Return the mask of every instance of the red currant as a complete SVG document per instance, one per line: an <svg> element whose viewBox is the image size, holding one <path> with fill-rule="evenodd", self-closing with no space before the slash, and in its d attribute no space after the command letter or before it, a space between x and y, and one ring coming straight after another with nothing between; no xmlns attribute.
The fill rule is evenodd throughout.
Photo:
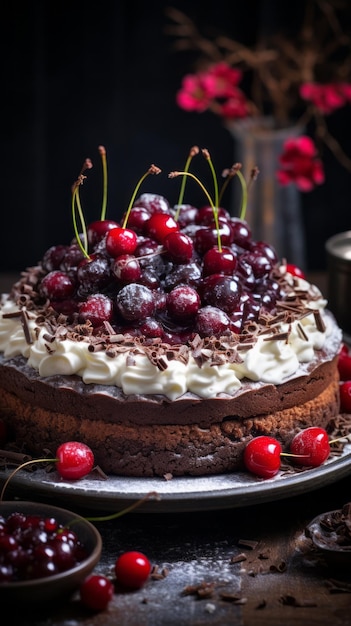
<svg viewBox="0 0 351 626"><path fill-rule="evenodd" d="M56 464L56 468L62 478L69 480L74 480L82 478L90 473L94 465L94 456L92 450L84 443L73 441L62 443L58 448L56 454L57 459Z"/></svg>
<svg viewBox="0 0 351 626"><path fill-rule="evenodd" d="M350 380L343 382L340 386L340 411L344 413L351 413L351 380Z"/></svg>
<svg viewBox="0 0 351 626"><path fill-rule="evenodd" d="M297 433L292 440L290 447L290 453L295 456L292 459L295 464L302 466L317 467L323 464L325 460L329 457L330 451L330 447L328 433L322 428L312 426Z"/></svg>
<svg viewBox="0 0 351 626"><path fill-rule="evenodd" d="M275 439L271 437L262 435L251 440L247 445L244 451L244 455L243 459L245 467L252 473L263 478L271 478L277 474L280 468L281 462L280 456L282 452L281 444Z"/></svg>
<svg viewBox="0 0 351 626"><path fill-rule="evenodd" d="M151 564L147 557L142 553L135 551L129 551L131 552L126 552L119 556L115 564L115 572L118 583L125 587L133 589L137 589L141 588L148 578L151 571Z"/></svg>
<svg viewBox="0 0 351 626"><path fill-rule="evenodd" d="M80 597L83 604L90 609L97 611L101 611L105 609L113 597L114 589L113 583L109 579L104 576L96 574L92 574L81 583L80 592Z"/></svg>

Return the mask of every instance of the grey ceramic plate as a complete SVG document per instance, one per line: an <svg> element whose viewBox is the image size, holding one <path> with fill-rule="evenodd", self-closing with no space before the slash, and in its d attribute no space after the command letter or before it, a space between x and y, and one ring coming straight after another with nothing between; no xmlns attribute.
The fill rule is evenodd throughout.
<svg viewBox="0 0 351 626"><path fill-rule="evenodd" d="M93 476L74 482L62 481L55 471L48 473L41 468L30 473L24 469L14 475L8 488L18 496L24 494L27 499L38 497L52 498L55 503L60 501L72 506L105 511L116 511L126 508L150 492L157 492L159 499L151 498L145 501L136 511L141 512L179 512L223 509L247 506L292 496L319 488L342 478L351 473L351 444L345 444L341 456L331 456L323 466L294 473L281 472L271 480L258 479L246 472L204 477L181 477L170 480L147 478L130 478L110 476L106 480ZM0 485L4 483L10 471L1 470L0 475Z"/></svg>

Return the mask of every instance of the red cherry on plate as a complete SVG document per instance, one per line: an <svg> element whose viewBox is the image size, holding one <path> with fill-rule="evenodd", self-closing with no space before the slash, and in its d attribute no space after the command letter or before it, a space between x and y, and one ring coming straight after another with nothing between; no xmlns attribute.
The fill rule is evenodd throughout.
<svg viewBox="0 0 351 626"><path fill-rule="evenodd" d="M330 452L330 447L328 434L324 429L317 427L309 427L297 433L294 437L290 445L290 453L293 455L292 460L296 465L312 467L317 467L323 464L329 456Z"/></svg>
<svg viewBox="0 0 351 626"><path fill-rule="evenodd" d="M132 589L137 589L141 588L148 578L151 571L151 565L149 560L143 553L135 551L130 551L124 553L117 558L115 565L115 573L118 583L125 587Z"/></svg>
<svg viewBox="0 0 351 626"><path fill-rule="evenodd" d="M340 386L340 411L343 413L351 413L351 380L350 380L343 382Z"/></svg>
<svg viewBox="0 0 351 626"><path fill-rule="evenodd" d="M90 473L94 465L94 456L92 450L85 444L81 442L71 441L63 443L59 446L56 452L56 468L62 478L69 480L76 480L82 478Z"/></svg>
<svg viewBox="0 0 351 626"><path fill-rule="evenodd" d="M286 267L286 271L294 276L304 279L305 279L305 275L303 271L297 266L293 264L287 264Z"/></svg>
<svg viewBox="0 0 351 626"><path fill-rule="evenodd" d="M338 363L338 369L341 382L342 381L346 381L351 380L351 356L349 353L347 346L344 343L339 354Z"/></svg>
<svg viewBox="0 0 351 626"><path fill-rule="evenodd" d="M263 478L271 478L277 474L280 468L281 462L280 456L282 452L281 444L275 439L271 437L262 435L254 438L245 447L243 459L246 469L257 476Z"/></svg>
<svg viewBox="0 0 351 626"><path fill-rule="evenodd" d="M113 597L114 589L113 583L109 579L104 576L96 574L93 574L84 580L80 587L80 597L82 602L86 607L96 611L101 611L105 609Z"/></svg>

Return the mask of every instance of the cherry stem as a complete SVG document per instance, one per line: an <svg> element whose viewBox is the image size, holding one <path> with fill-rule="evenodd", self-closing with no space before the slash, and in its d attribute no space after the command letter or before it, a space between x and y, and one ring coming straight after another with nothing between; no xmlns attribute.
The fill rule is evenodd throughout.
<svg viewBox="0 0 351 626"><path fill-rule="evenodd" d="M140 179L137 184L130 200L127 211L125 217L123 221L122 228L126 228L126 227L131 210L135 199L139 189L142 183L147 177L148 175L153 174L159 174L162 170L153 164L152 164L148 170Z"/></svg>
<svg viewBox="0 0 351 626"><path fill-rule="evenodd" d="M308 458L311 456L308 454L295 454L286 452L282 452L281 451L280 456L290 457L299 458Z"/></svg>
<svg viewBox="0 0 351 626"><path fill-rule="evenodd" d="M236 174L236 171L232 168L228 169L226 169L222 172L222 176L226 178L221 188L218 201L220 206L222 202L223 197L225 189L226 189L229 183Z"/></svg>
<svg viewBox="0 0 351 626"><path fill-rule="evenodd" d="M237 164L233 167L237 167L236 171L236 175L237 175L241 184L242 192L242 200L241 207L240 216L239 216L241 220L245 220L246 215L247 205L248 194L247 187L245 179L240 170L241 166L241 164Z"/></svg>
<svg viewBox="0 0 351 626"><path fill-rule="evenodd" d="M87 231L84 217L81 205L79 193L79 188L83 183L86 178L84 173L87 169L91 169L93 166L91 160L87 158L84 162L83 166L77 180L75 182L72 187L72 215L74 231L77 242L81 250L86 258L90 258L88 252L88 246ZM76 217L76 205L77 208L83 235L84 245L82 243L79 232Z"/></svg>
<svg viewBox="0 0 351 626"><path fill-rule="evenodd" d="M214 184L214 197L215 201L214 203L217 210L218 211L219 204L218 185L217 177L209 151L206 149L202 149L202 153L208 162L211 170Z"/></svg>
<svg viewBox="0 0 351 626"><path fill-rule="evenodd" d="M82 174L75 184L74 189L72 196L72 213L73 225L76 239L79 246L85 257L89 259L89 255L87 251L88 244L87 243L87 234L86 227L81 205L79 194L79 186L83 184L83 180L86 178ZM84 243L82 243L80 235L78 228L76 214L76 206L77 208L83 236Z"/></svg>
<svg viewBox="0 0 351 626"><path fill-rule="evenodd" d="M341 441L347 439L345 440L350 441L351 433L350 434L342 436L341 438L341 436L335 439L329 441L329 444L333 444Z"/></svg>
<svg viewBox="0 0 351 626"><path fill-rule="evenodd" d="M173 171L168 174L168 178L175 178L180 175L188 176L194 179L198 184L201 188L205 194L208 200L213 211L215 224L217 232L217 242L218 248L221 253L222 249L219 228L218 215L218 211L215 206L213 200L204 186L201 182L193 173L184 171Z"/></svg>
<svg viewBox="0 0 351 626"><path fill-rule="evenodd" d="M100 218L102 222L106 217L107 203L107 168L106 151L104 146L99 146L98 150L101 156L103 172L103 196L101 214Z"/></svg>
<svg viewBox="0 0 351 626"><path fill-rule="evenodd" d="M95 522L105 521L109 521L120 517L128 513L133 511L152 497L160 501L160 497L158 493L154 491L148 493L142 498L138 500L128 507L127 507L121 511L106 516L96 517L90 517L84 518L88 521Z"/></svg>
<svg viewBox="0 0 351 626"><path fill-rule="evenodd" d="M39 463L44 462L48 463L53 462L53 463L58 461L60 459L41 458L43 459L32 459L20 464L17 468L14 469L8 477L3 486L0 496L0 503L3 499L6 488L10 481L17 472L27 466L32 465L35 463Z"/></svg>
<svg viewBox="0 0 351 626"><path fill-rule="evenodd" d="M186 180L186 176L184 176L182 180L180 191L178 199L178 207L174 217L175 221L177 221L179 217L180 210L180 206L181 206L183 202ZM185 166L184 171L188 173L190 165L192 158L198 154L199 153L199 149L197 146L193 146L190 150Z"/></svg>

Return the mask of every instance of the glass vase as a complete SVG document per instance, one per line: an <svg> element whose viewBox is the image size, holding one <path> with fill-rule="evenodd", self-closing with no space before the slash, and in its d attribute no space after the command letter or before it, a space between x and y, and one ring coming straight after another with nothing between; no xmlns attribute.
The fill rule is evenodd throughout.
<svg viewBox="0 0 351 626"><path fill-rule="evenodd" d="M280 185L276 177L276 172L279 165L279 159L285 140L301 135L303 129L297 125L275 130L273 118L267 117L258 119L254 118L237 121L228 125L228 129L234 139L234 162L242 163L242 172L248 182L253 168L258 167L259 173L257 179L250 184L246 219L251 227L254 239L264 241L273 245L280 259L285 259L290 263L295 264L304 270L306 265L304 227L302 218L300 193L294 184L284 186ZM231 215L240 215L241 199L241 188L238 181L233 180Z"/></svg>

